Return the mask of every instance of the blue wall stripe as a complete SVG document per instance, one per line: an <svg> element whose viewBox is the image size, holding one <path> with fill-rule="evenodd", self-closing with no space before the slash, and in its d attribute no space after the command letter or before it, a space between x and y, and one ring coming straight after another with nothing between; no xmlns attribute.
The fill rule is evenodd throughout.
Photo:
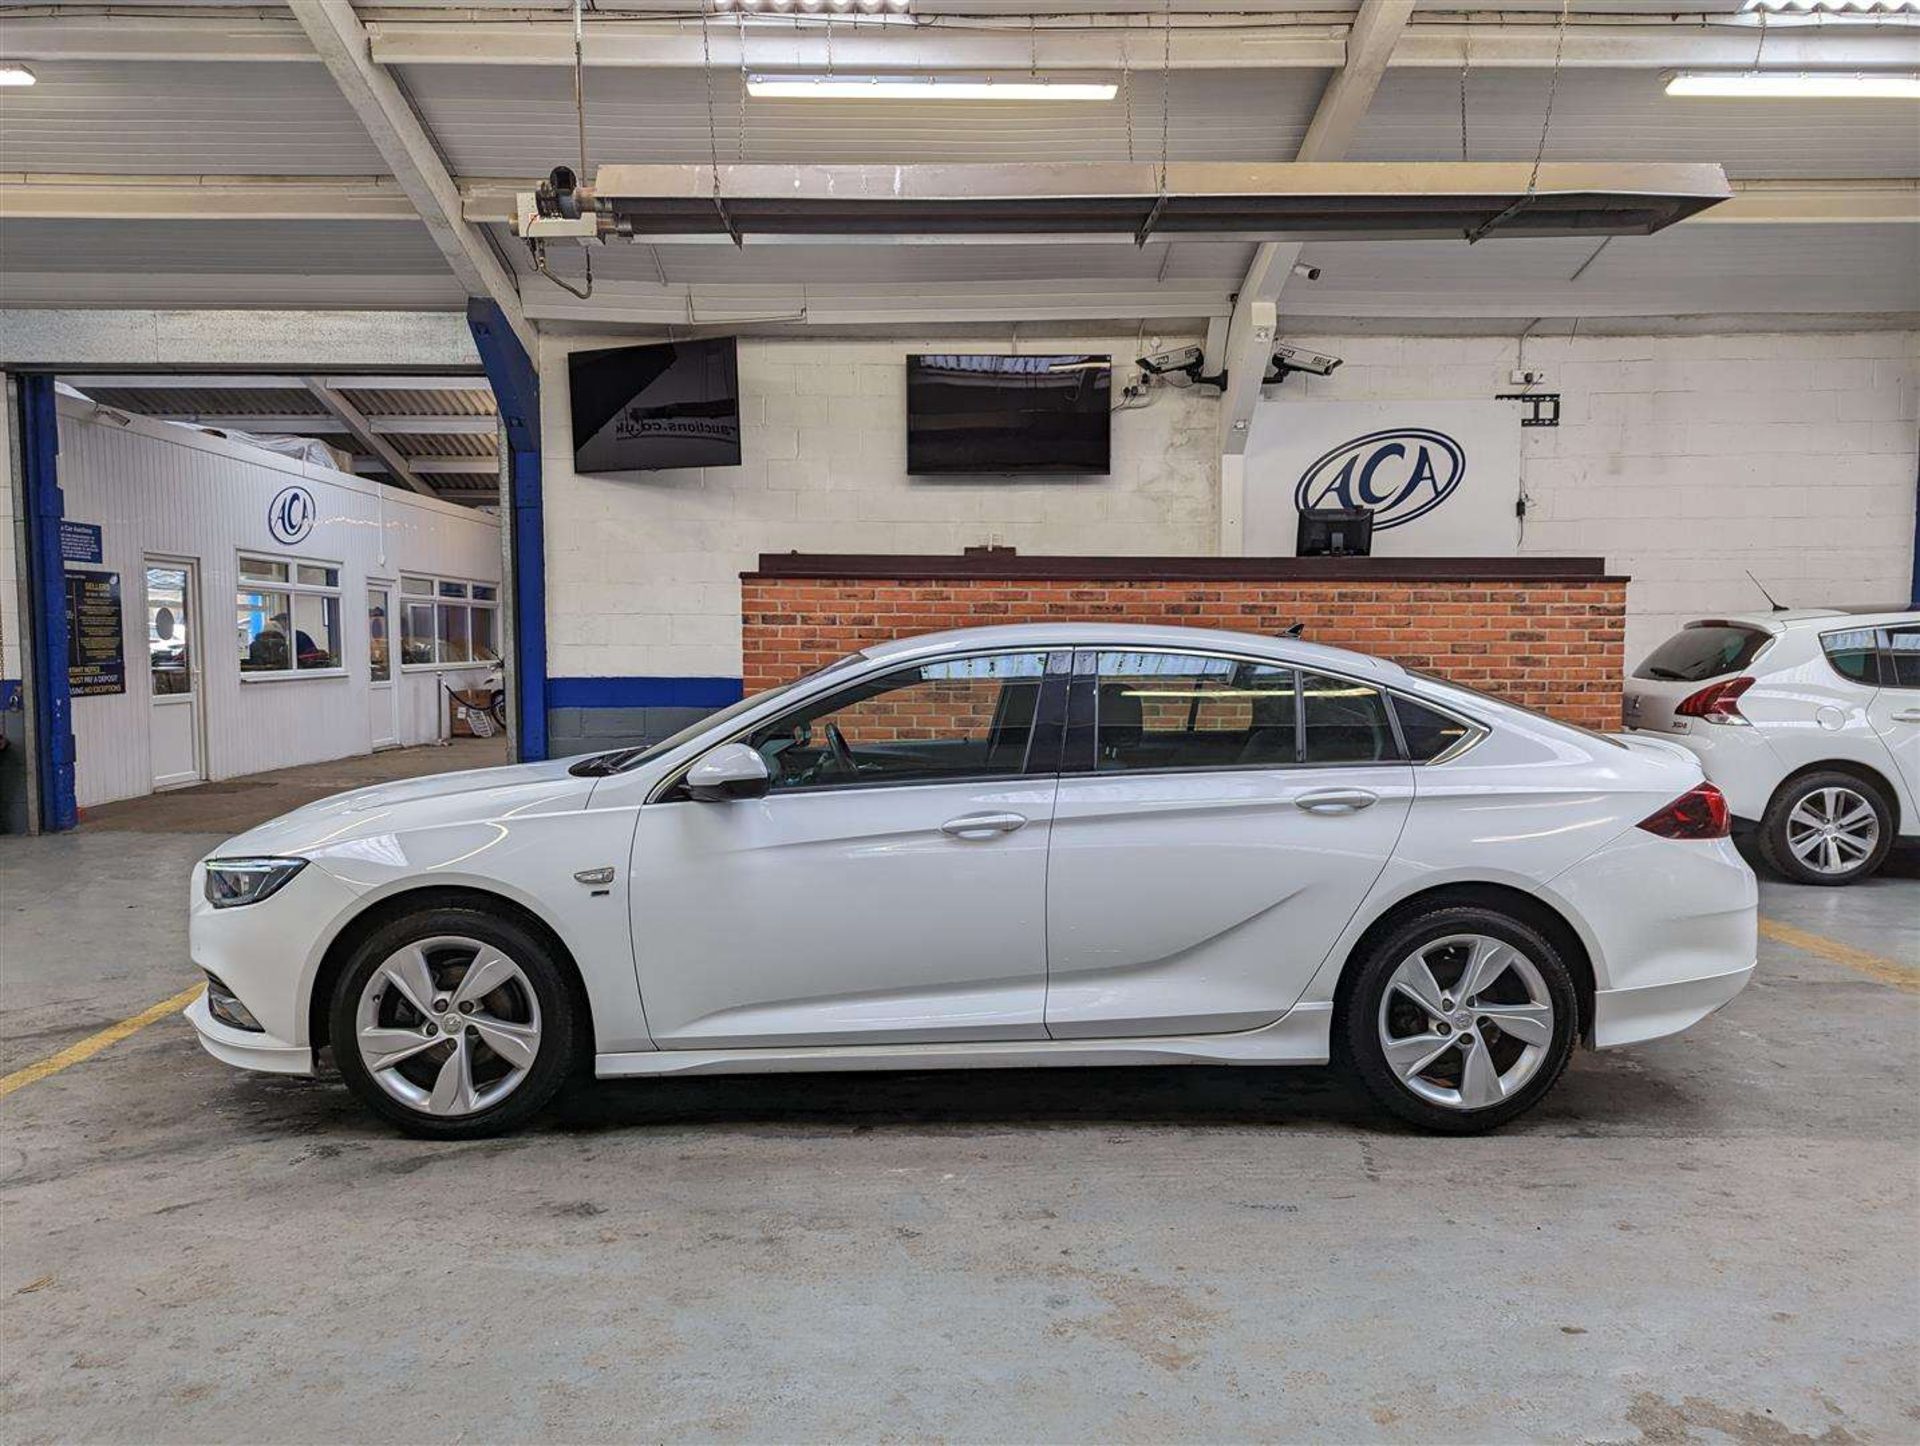
<svg viewBox="0 0 1920 1446"><path fill-rule="evenodd" d="M557 678L548 680L547 701L550 708L721 707L737 701L743 696L742 679L722 676L604 676Z"/></svg>
<svg viewBox="0 0 1920 1446"><path fill-rule="evenodd" d="M40 788L40 827L49 833L76 826L75 770L68 669L64 571L59 534L65 506L57 471L58 429L53 376L22 375L18 385L31 580L30 613L27 630L34 663L35 752Z"/></svg>

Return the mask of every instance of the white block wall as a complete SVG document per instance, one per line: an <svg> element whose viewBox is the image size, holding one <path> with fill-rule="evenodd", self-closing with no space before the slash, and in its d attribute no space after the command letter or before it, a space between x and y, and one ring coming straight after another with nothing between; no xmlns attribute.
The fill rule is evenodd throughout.
<svg viewBox="0 0 1920 1446"><path fill-rule="evenodd" d="M1631 575L1626 653L1631 665L1687 618L1766 608L1746 569L1789 606L1906 603L1911 582L1920 408L1920 332L1887 331L1843 334L1752 333L1683 337L1536 338L1525 342L1524 365L1547 373L1542 389L1561 393L1561 426L1522 430L1523 479L1530 501L1521 550L1526 554L1603 555L1614 570ZM1508 392L1521 351L1513 338L1319 338L1304 343L1347 358L1331 379L1308 379L1304 395L1320 399L1469 398Z"/></svg>
<svg viewBox="0 0 1920 1446"><path fill-rule="evenodd" d="M945 552L996 541L1028 553L1197 554L1217 547L1217 400L1211 392L1163 392L1147 409L1115 415L1111 478L1045 483L911 479L905 474L904 355L926 350L1008 351L999 343L745 339L739 345L746 461L740 468L582 478L572 472L565 357L569 348L627 344L632 335L544 339L541 349L550 671L555 676L737 676L739 669L738 575L766 551ZM1523 432L1524 479L1531 501L1523 552L1600 555L1631 576L1628 655L1636 660L1679 619L1764 604L1742 573L1747 567L1792 604L1906 600L1914 525L1920 336L1910 332L1529 339L1523 359L1563 395L1562 426ZM1505 391L1521 353L1514 339L1289 336L1346 358L1332 379L1290 379L1307 397L1472 400ZM1020 351L1110 351L1119 362L1138 354L1134 335L1095 339L1021 338Z"/></svg>
<svg viewBox="0 0 1920 1446"><path fill-rule="evenodd" d="M565 357L568 348L629 344L634 337L543 340L541 357L550 675L557 676L739 676L739 575L769 551L948 553L992 541L1030 553L1154 554L1208 552L1216 537L1216 401L1170 391L1142 410L1114 416L1111 477L1047 482L908 478L905 468L905 356L922 351L1006 352L1008 345L915 339L837 342L743 338L739 350L745 461L741 467L592 478L573 474ZM1110 352L1119 362L1136 356L1136 337L1020 338L1021 352Z"/></svg>

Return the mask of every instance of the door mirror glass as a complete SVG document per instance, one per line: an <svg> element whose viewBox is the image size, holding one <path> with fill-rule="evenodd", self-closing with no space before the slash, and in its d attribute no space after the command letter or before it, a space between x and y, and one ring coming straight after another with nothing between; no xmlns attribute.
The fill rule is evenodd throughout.
<svg viewBox="0 0 1920 1446"><path fill-rule="evenodd" d="M766 762L757 751L743 743L733 742L714 749L697 760L686 774L685 784L691 797L701 801L720 801L763 797L769 791L770 777Z"/></svg>

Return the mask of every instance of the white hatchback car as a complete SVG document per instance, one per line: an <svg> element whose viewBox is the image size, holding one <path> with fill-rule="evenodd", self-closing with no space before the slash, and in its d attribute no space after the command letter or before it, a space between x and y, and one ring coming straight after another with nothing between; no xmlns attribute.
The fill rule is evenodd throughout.
<svg viewBox="0 0 1920 1446"><path fill-rule="evenodd" d="M1732 616L1691 622L1647 657L1628 682L1624 704L1627 727L1673 738L1700 757L1707 776L1725 792L1739 825L1755 829L1762 854L1772 867L1799 883L1846 884L1878 870L1897 837L1920 842L1920 611L1802 610Z"/></svg>
<svg viewBox="0 0 1920 1446"><path fill-rule="evenodd" d="M1467 1132L1510 1120L1550 1088L1577 1041L1620 1046L1683 1030L1733 998L1755 966L1756 883L1729 840L1725 803L1682 747L1597 736L1380 660L1285 639L1152 627L1049 625L973 630L887 643L737 704L647 749L394 783L327 799L231 840L194 870L189 940L209 987L187 1012L211 1054L240 1067L311 1074L323 1045L364 1102L407 1131L443 1138L497 1131L527 1118L578 1068L601 1075L1081 1065L1322 1063L1338 1052L1388 1108L1421 1126Z"/></svg>

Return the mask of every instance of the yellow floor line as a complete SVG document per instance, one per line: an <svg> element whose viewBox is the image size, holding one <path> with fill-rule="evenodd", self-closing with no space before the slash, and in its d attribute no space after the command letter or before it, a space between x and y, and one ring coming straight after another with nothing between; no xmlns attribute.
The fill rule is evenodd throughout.
<svg viewBox="0 0 1920 1446"><path fill-rule="evenodd" d="M83 1039L52 1056L0 1078L0 1098L85 1060L157 1021L184 1008L201 993L204 986L198 984L141 1012Z"/></svg>
<svg viewBox="0 0 1920 1446"><path fill-rule="evenodd" d="M1770 940L1801 950L1907 992L1920 992L1920 967L1911 966L1763 917L1759 921L1759 932Z"/></svg>

